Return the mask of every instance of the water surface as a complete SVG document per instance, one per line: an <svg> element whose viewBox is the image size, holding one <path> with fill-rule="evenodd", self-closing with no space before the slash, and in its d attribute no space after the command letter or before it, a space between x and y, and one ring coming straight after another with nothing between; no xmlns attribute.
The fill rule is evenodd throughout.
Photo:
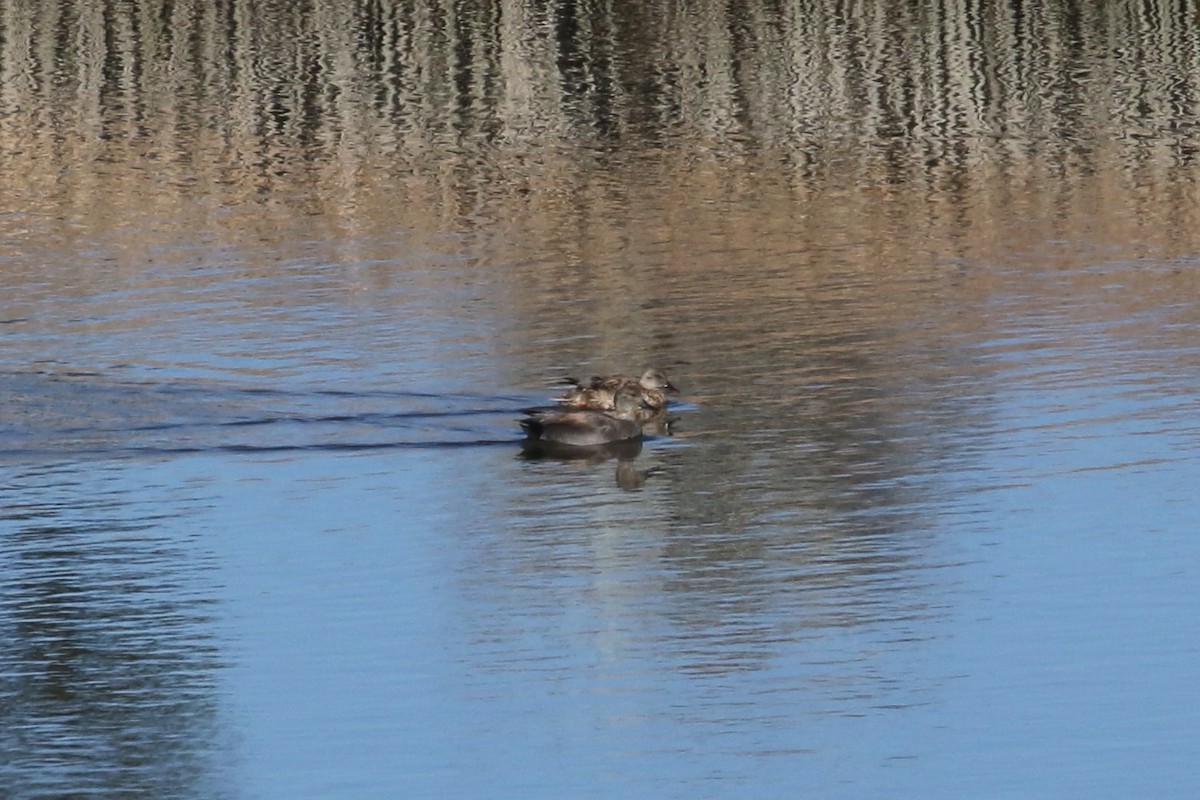
<svg viewBox="0 0 1200 800"><path fill-rule="evenodd" d="M864 6L652 2L621 10L573 4L50 4L0 1L0 780L13 797L950 797L1179 796L1195 785L1200 544L1194 534L1200 334L1194 16L1177 4ZM516 417L555 394L562 376L637 369L658 364L683 388L670 435L649 438L635 457L573 461L522 459Z"/></svg>

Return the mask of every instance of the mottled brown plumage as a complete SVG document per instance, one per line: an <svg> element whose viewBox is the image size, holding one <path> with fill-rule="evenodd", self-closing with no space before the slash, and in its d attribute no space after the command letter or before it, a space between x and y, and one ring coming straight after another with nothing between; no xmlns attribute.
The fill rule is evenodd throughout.
<svg viewBox="0 0 1200 800"><path fill-rule="evenodd" d="M635 393L645 407L655 410L665 409L667 402L667 393L678 391L661 370L649 368L637 379L622 375L594 376L585 381L567 379L575 386L557 401L568 408L605 411L614 409L616 395L623 390Z"/></svg>

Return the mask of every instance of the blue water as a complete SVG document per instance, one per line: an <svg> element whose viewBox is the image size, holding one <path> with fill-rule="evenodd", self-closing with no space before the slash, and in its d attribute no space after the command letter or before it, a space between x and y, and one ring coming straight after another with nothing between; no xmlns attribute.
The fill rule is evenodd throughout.
<svg viewBox="0 0 1200 800"><path fill-rule="evenodd" d="M1190 523L1197 432L1186 424L1192 400L1081 382L1083 386L1033 392L1018 385L994 399L992 423L960 472L885 480L892 504L820 514L822 502L792 497L805 511L757 496L720 499L675 494L671 486L699 448L719 449L717 438L651 442L635 464L651 474L638 492L620 489L606 465L524 461L514 444L155 453L5 467L2 627L5 639L5 782L17 797L128 790L194 797L660 796L1175 796L1194 781L1199 546Z"/></svg>

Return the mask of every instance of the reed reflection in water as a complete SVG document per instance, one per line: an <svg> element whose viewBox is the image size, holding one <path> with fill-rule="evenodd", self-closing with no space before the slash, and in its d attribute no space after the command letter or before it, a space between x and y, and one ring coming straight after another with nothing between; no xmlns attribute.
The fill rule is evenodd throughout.
<svg viewBox="0 0 1200 800"><path fill-rule="evenodd" d="M1197 579L1193 514L1198 435L1197 17L1186 2L893 4L337 2L0 3L0 572L0 783L17 795L610 797L615 796L1171 796L1194 781ZM684 391L671 432L600 461L522 458L516 418L570 375L634 370L662 364Z"/></svg>

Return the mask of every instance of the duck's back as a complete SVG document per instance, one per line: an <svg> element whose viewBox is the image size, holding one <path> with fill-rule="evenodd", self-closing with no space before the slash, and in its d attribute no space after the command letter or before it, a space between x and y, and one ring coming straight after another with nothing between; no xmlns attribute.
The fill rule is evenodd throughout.
<svg viewBox="0 0 1200 800"><path fill-rule="evenodd" d="M641 428L635 420L614 417L601 411L587 410L566 411L541 410L533 412L519 423L529 439L534 439L581 447L605 444L641 437Z"/></svg>
<svg viewBox="0 0 1200 800"><path fill-rule="evenodd" d="M586 381L574 381L575 386L559 399L560 403L570 408L583 409L610 410L614 408L616 395L622 392L637 394L643 404L653 409L665 408L667 401L665 390L656 388L647 388L639 380L622 375L593 376Z"/></svg>

